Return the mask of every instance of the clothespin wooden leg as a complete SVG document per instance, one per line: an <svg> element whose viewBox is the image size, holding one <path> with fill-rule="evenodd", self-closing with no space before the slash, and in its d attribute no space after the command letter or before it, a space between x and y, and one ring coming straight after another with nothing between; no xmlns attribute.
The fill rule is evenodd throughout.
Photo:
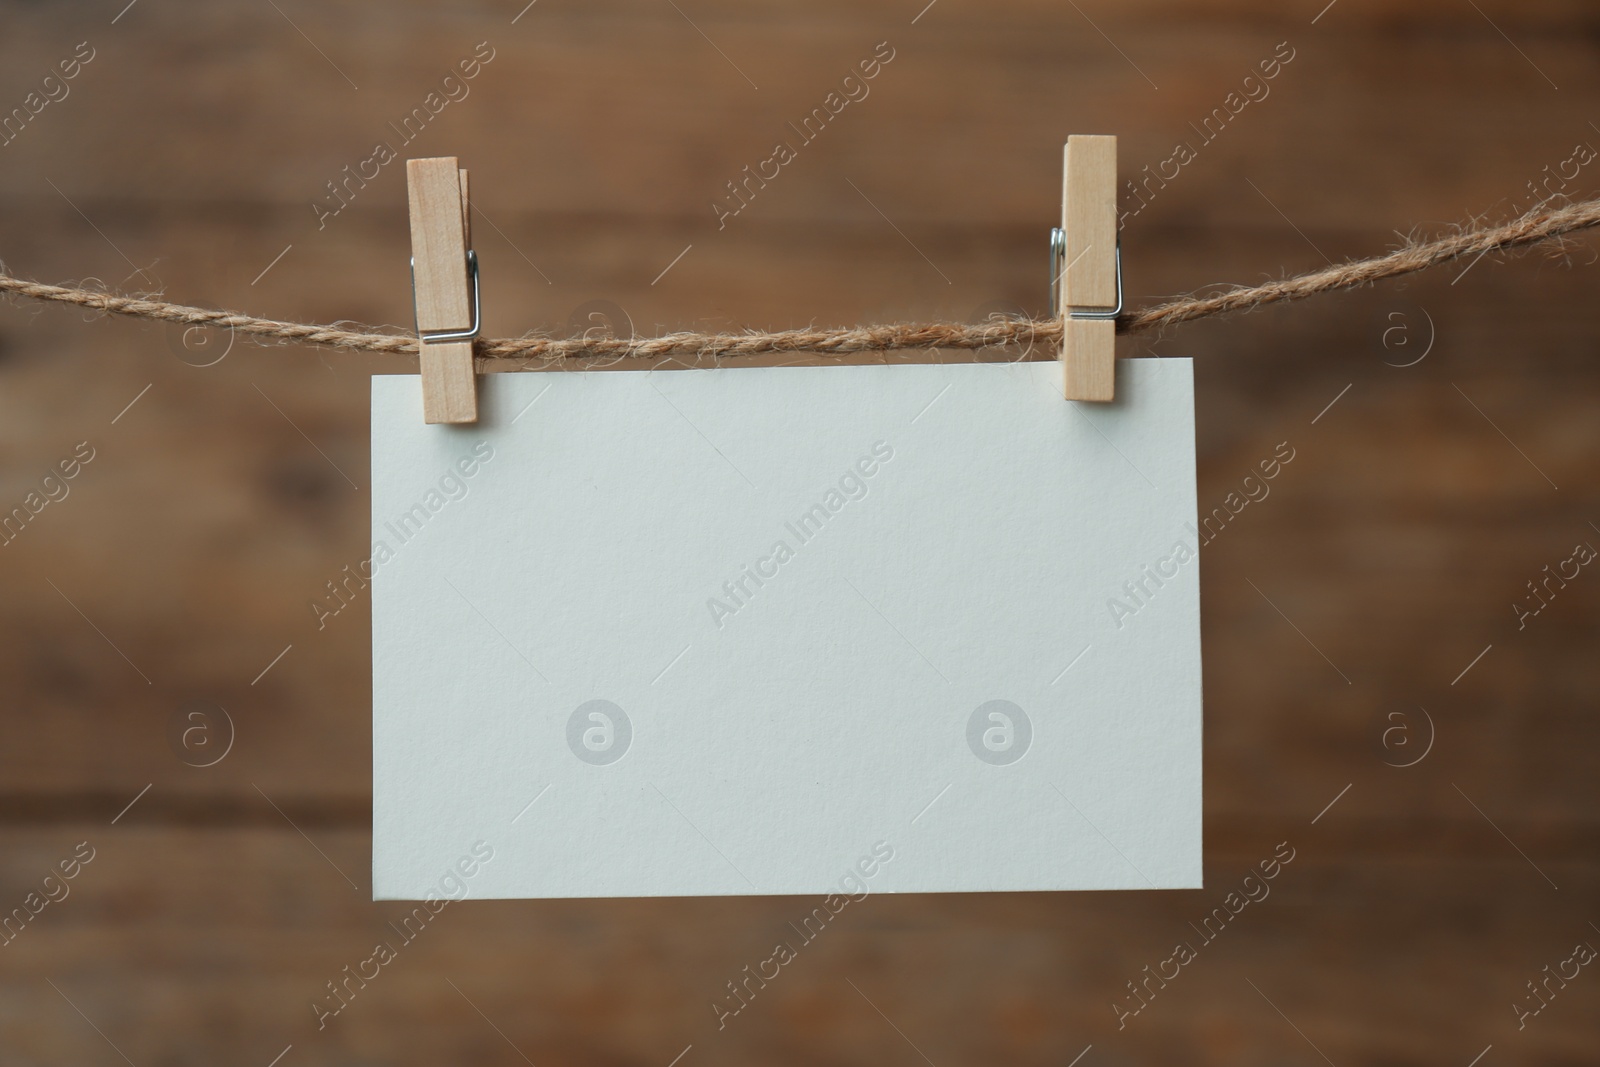
<svg viewBox="0 0 1600 1067"><path fill-rule="evenodd" d="M1117 242L1116 186L1117 142L1114 136L1071 135L1064 149L1063 226L1065 239L1059 287L1063 334L1062 357L1065 397L1070 400L1107 401L1114 400L1115 368L1115 315L1121 305L1121 284Z"/></svg>
<svg viewBox="0 0 1600 1067"><path fill-rule="evenodd" d="M420 369L425 423L473 423L477 418L472 339L479 327L476 264L471 260L466 171L459 168L455 156L407 160L407 173L416 323L420 342Z"/></svg>

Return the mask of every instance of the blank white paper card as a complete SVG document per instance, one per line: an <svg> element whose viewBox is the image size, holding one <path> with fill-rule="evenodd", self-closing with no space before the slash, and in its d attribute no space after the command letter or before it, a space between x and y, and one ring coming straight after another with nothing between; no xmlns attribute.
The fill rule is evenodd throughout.
<svg viewBox="0 0 1600 1067"><path fill-rule="evenodd" d="M578 897L909 892L1187 888L1201 885L1201 676L1192 367L1188 359L1119 360L1114 404L1066 402L1055 362L492 374L481 378L479 424L424 425L417 376L372 379L374 897L412 900L460 891L474 897Z"/></svg>

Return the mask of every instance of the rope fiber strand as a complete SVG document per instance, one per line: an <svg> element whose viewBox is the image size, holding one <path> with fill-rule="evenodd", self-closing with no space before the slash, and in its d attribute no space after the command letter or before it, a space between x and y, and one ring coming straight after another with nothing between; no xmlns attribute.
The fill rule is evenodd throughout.
<svg viewBox="0 0 1600 1067"><path fill-rule="evenodd" d="M973 350L1013 345L1060 345L1062 330L1060 320L995 319L983 324L943 323L895 324L839 328L713 334L681 332L651 338L525 337L475 340L475 356L483 359L552 362L573 359L711 359L795 352L829 354L944 349ZM1600 198L1557 206L1541 203L1511 222L1495 226L1466 226L1447 236L1424 242L1412 239L1390 253L1254 286L1237 286L1209 296L1187 296L1119 316L1117 333L1135 333L1360 286L1464 258L1552 241L1600 225ZM292 323L81 288L49 285L0 274L0 291L145 319L225 329L250 336L377 353L416 354L418 338L392 333L357 332L336 326Z"/></svg>

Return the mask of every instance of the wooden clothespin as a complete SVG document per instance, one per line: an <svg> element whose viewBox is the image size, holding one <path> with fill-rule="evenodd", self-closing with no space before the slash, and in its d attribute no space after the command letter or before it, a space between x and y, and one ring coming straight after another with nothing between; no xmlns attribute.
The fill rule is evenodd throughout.
<svg viewBox="0 0 1600 1067"><path fill-rule="evenodd" d="M1053 289L1057 296L1055 311L1063 321L1062 359L1065 397L1070 400L1105 401L1114 400L1115 368L1115 320L1123 305L1116 205L1117 137L1072 135L1065 146L1062 227L1052 240Z"/></svg>
<svg viewBox="0 0 1600 1067"><path fill-rule="evenodd" d="M412 254L412 274L416 324L420 345L420 371L425 423L474 423L477 413L472 341L479 331L480 309L477 261L470 245L467 172L459 168L455 156L407 160L407 176Z"/></svg>

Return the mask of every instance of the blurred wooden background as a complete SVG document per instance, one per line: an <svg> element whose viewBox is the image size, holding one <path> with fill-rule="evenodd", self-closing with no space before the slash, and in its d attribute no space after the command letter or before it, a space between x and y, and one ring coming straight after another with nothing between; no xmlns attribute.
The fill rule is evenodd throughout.
<svg viewBox="0 0 1600 1067"><path fill-rule="evenodd" d="M406 909L369 901L369 615L364 601L318 628L308 602L367 549L368 375L406 362L236 342L18 303L0 304L0 506L8 511L85 440L95 458L1 553L0 915L20 907L80 841L95 858L0 951L0 1061L9 1064L525 1064L1056 1064L1275 1064L1593 1062L1600 1027L1600 974L1585 968L1519 1029L1515 1005L1582 940L1600 946L1594 643L1600 578L1587 567L1519 631L1512 604L1582 541L1600 545L1596 242L1555 258L1533 254L1126 342L1126 353L1196 356L1202 511L1287 440L1297 458L1204 552L1207 890L1190 893L875 897L855 907L720 1033L709 1004L812 903L800 897L454 905L320 1033L309 1004ZM1514 212L1584 144L1600 146L1600 11L1578 0L925 1L574 0L354 3L72 0L0 5L0 114L9 114L85 41L94 56L0 151L0 256L11 273L54 282L80 279L301 321L410 324L403 167L391 163L320 229L312 204L384 139L408 155L457 154L472 171L487 334L560 329L585 305L618 308L639 332L1041 312L1047 229L1059 213L1060 145L1069 132L1118 133L1125 176L1162 161L1284 41L1295 57L1124 229L1129 301L1297 271L1390 248L1398 231ZM720 231L711 203L884 40L896 56L819 138ZM1283 840L1297 857L1197 960L1121 1030L1112 1006ZM237 736L220 763L194 768L172 742L174 716L197 700L226 708ZM409 146L390 130L483 41L494 56ZM1600 189L1600 163L1585 164L1564 188L1577 197Z"/></svg>

